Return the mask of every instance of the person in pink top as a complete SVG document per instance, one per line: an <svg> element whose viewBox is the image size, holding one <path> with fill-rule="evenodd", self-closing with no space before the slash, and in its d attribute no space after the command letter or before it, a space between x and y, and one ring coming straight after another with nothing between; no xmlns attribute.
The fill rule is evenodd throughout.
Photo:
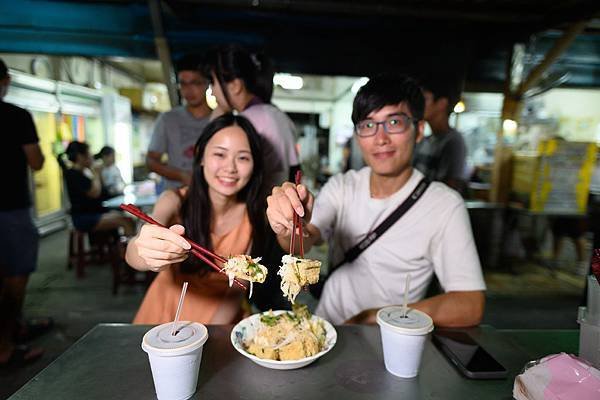
<svg viewBox="0 0 600 400"><path fill-rule="evenodd" d="M273 91L273 69L269 59L262 54L251 53L237 45L227 45L210 52L208 59L208 70L206 75L212 77L212 89L220 108L224 111L237 111L249 120L263 139L263 151L265 162L265 174L264 183L265 193L269 193L272 187L281 184L286 181L291 180L299 166L298 154L295 145L295 126L287 115L271 103L271 99Z"/></svg>

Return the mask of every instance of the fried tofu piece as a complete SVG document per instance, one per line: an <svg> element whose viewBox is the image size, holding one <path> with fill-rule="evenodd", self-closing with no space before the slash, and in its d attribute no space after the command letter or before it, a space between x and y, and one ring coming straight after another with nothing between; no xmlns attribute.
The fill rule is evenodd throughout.
<svg viewBox="0 0 600 400"><path fill-rule="evenodd" d="M297 360L305 357L304 347L302 341L295 341L287 345L280 347L279 352L279 357L281 361L290 360Z"/></svg>
<svg viewBox="0 0 600 400"><path fill-rule="evenodd" d="M248 352L258 357L263 359L267 359L278 360L279 358L278 350L273 348L264 347L251 343L247 349Z"/></svg>
<svg viewBox="0 0 600 400"><path fill-rule="evenodd" d="M300 286L303 286L317 283L319 279L321 264L322 264L319 260L299 259L296 264L300 278L299 281Z"/></svg>

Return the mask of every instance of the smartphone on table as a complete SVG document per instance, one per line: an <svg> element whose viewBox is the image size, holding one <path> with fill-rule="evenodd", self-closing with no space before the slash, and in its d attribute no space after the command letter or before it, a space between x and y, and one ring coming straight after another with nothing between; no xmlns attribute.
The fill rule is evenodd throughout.
<svg viewBox="0 0 600 400"><path fill-rule="evenodd" d="M507 374L507 370L470 336L466 332L450 330L436 330L433 333L432 339L437 348L447 357L464 376L471 379L499 379L506 378Z"/></svg>

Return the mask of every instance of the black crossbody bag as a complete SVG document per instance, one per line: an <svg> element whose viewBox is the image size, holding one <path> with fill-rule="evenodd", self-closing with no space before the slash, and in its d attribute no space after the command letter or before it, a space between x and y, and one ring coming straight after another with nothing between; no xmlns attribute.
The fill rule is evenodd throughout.
<svg viewBox="0 0 600 400"><path fill-rule="evenodd" d="M310 286L310 291L316 298L320 298L325 282L330 275L338 268L345 263L352 262L365 250L371 245L410 209L422 196L428 187L430 183L426 178L423 178L408 197L382 222L371 232L357 244L348 250L344 255L343 260L330 268L328 275L316 284Z"/></svg>

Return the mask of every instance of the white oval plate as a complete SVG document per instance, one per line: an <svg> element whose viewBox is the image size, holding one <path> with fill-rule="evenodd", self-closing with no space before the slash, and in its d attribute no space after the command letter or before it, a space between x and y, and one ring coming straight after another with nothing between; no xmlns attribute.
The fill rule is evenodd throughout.
<svg viewBox="0 0 600 400"><path fill-rule="evenodd" d="M257 313L241 321L232 329L231 336L231 342L235 349L243 355L259 365L268 368L282 370L287 370L301 368L313 362L331 350L337 342L337 333L333 326L327 321L313 314L312 319L322 321L326 334L325 344L323 350L315 355L297 360L278 361L278 360L263 359L249 353L243 348L243 342L255 335L258 327L260 327L260 316L265 313ZM274 315L279 315L286 312L285 310L272 311Z"/></svg>

